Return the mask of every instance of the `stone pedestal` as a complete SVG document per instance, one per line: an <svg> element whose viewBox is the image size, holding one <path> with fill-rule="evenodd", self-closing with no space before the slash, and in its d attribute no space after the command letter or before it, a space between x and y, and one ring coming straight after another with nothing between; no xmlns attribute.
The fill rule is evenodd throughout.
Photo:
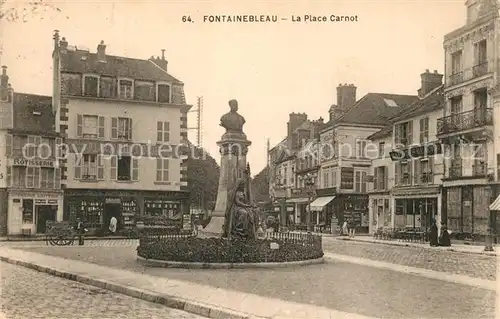
<svg viewBox="0 0 500 319"><path fill-rule="evenodd" d="M211 219L209 223L204 229L200 231L200 235L204 237L222 236L226 210L228 203L228 196L235 185L237 178L243 178L247 163L246 158L248 148L251 144L244 133L240 132L227 132L222 136L221 140L217 143L219 147L221 156L220 173L217 198L215 208L211 215Z"/></svg>

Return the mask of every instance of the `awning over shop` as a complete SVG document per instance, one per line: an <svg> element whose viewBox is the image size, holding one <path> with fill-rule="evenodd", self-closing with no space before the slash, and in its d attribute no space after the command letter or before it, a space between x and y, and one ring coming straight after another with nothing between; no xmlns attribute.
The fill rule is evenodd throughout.
<svg viewBox="0 0 500 319"><path fill-rule="evenodd" d="M326 197L319 197L314 200L310 205L310 210L313 211L320 211L336 197L334 196L328 196Z"/></svg>
<svg viewBox="0 0 500 319"><path fill-rule="evenodd" d="M500 211L500 194L490 206L490 210L493 211Z"/></svg>

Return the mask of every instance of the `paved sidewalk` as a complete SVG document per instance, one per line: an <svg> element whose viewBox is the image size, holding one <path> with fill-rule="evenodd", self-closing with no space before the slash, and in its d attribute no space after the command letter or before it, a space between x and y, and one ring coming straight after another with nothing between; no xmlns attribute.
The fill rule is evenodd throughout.
<svg viewBox="0 0 500 319"><path fill-rule="evenodd" d="M272 298L267 298L252 294L233 291L182 281L156 277L129 271L111 268L76 260L72 260L13 249L0 247L0 259L7 262L20 265L87 284L121 293L138 298L164 304L169 307L178 309L211 318L245 318L252 319L263 318L276 319L287 318L301 319L346 318L359 319L367 317L320 307L290 302Z"/></svg>
<svg viewBox="0 0 500 319"><path fill-rule="evenodd" d="M436 250L440 250L456 252L472 254L477 254L493 256L498 256L498 252L500 248L499 244L494 246L495 251L491 252L484 252L484 246L472 245L454 244L450 247L432 247L427 243L419 243L405 242L394 240L388 240L374 239L373 237L365 236L360 236L355 238L341 237L336 237L337 240L342 240L358 242L378 244L386 245L399 246L415 247Z"/></svg>

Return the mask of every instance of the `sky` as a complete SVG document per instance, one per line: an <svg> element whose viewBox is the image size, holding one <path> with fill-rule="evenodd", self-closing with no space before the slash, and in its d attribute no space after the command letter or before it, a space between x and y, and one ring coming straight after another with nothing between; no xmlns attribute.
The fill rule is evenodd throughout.
<svg viewBox="0 0 500 319"><path fill-rule="evenodd" d="M1 65L7 65L11 83L16 92L51 95L51 64L53 30L58 29L71 45L84 46L95 52L99 41L104 40L109 54L147 59L152 55L161 55L161 49L165 49L169 73L184 82L187 103L195 105L198 96L203 96L204 108L202 125L203 145L216 160L220 161L217 143L224 131L219 125L220 116L229 111L228 100L238 99L240 112L246 119L244 130L252 144L247 157L254 175L266 166L267 138L274 146L286 136L288 116L291 112L306 112L310 119L328 118L328 109L336 100L336 88L339 83L352 83L358 87L358 99L369 92L408 94L415 94L420 86L420 75L426 69L444 71L443 36L465 23L466 8L463 0L356 1L352 0L300 1L126 1L53 1L45 0L61 11L48 8L27 16L25 21L7 22L4 18L0 23L0 38L2 42ZM279 23L203 23L203 16L238 14L278 15ZM292 16L357 15L357 22L292 22ZM28 1L11 0L2 8L28 8ZM193 112L188 119L190 128L196 126L196 116ZM196 131L189 131L190 140L196 143ZM192 22L182 22L182 16L190 17Z"/></svg>

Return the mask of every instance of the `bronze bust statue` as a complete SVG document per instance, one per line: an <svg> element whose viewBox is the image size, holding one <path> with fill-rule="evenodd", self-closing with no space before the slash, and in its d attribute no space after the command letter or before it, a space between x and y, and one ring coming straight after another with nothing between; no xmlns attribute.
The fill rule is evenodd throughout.
<svg viewBox="0 0 500 319"><path fill-rule="evenodd" d="M220 125L226 129L226 132L230 132L243 133L243 126L245 123L245 118L238 113L238 104L237 100L233 99L229 101L230 111L222 116L220 120Z"/></svg>

